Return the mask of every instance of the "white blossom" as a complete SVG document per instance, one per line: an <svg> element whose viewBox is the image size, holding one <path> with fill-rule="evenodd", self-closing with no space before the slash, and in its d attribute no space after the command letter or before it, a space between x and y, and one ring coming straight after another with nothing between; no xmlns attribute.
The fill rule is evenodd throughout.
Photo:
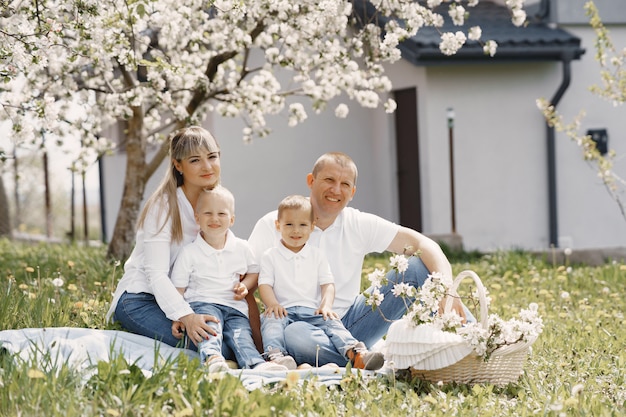
<svg viewBox="0 0 626 417"><path fill-rule="evenodd" d="M386 113L393 113L397 109L397 105L396 101L390 98L384 104L384 106Z"/></svg>
<svg viewBox="0 0 626 417"><path fill-rule="evenodd" d="M496 52L497 47L497 43L495 42L496 41L490 40L486 42L483 48L485 54L489 54L490 56L494 56Z"/></svg>
<svg viewBox="0 0 626 417"><path fill-rule="evenodd" d="M383 281L386 277L385 271L379 268L376 268L372 273L368 274L368 278L372 285L372 286L376 287L380 287L381 286Z"/></svg>
<svg viewBox="0 0 626 417"><path fill-rule="evenodd" d="M515 26L521 26L525 23L526 19L526 13L523 9L517 9L512 11L512 21Z"/></svg>
<svg viewBox="0 0 626 417"><path fill-rule="evenodd" d="M472 40L477 41L481 38L482 32L481 28L477 26L472 26L468 32L468 39Z"/></svg>
<svg viewBox="0 0 626 417"><path fill-rule="evenodd" d="M304 108L301 103L294 103L289 105L289 120L288 124L292 127L303 121L308 117Z"/></svg>
<svg viewBox="0 0 626 417"><path fill-rule="evenodd" d="M465 18L465 10L461 5L457 4L455 5L451 5L448 13L451 18L454 25L461 26L464 24Z"/></svg>
<svg viewBox="0 0 626 417"><path fill-rule="evenodd" d="M369 305L376 306L380 306L384 298L384 295L380 293L379 289L375 289L370 295L370 296L367 300L367 304Z"/></svg>
<svg viewBox="0 0 626 417"><path fill-rule="evenodd" d="M402 274L403 273L407 270L408 266L408 261L407 257L401 254L397 254L399 255L394 255L390 257L390 263L389 261L390 266L398 271L398 273Z"/></svg>
<svg viewBox="0 0 626 417"><path fill-rule="evenodd" d="M394 285L393 289L392 287L392 292L394 296L399 297L411 297L415 295L415 288L407 283L402 282Z"/></svg>
<svg viewBox="0 0 626 417"><path fill-rule="evenodd" d="M335 109L335 113L336 117L341 118L346 118L349 112L349 109L347 105L343 103L340 103Z"/></svg>
<svg viewBox="0 0 626 417"><path fill-rule="evenodd" d="M466 40L466 35L462 32L458 31L455 33L443 33L441 36L441 40L439 48L444 55L453 55L462 47Z"/></svg>

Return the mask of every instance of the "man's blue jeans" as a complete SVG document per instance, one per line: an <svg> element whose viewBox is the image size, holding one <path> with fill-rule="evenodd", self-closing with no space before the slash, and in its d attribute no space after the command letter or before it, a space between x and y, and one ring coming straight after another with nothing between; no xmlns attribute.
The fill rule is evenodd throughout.
<svg viewBox="0 0 626 417"><path fill-rule="evenodd" d="M210 335L208 340L199 343L198 350L200 354L201 362L204 362L208 357L219 354L221 355L223 343L227 345L232 351L238 364L242 368L250 369L259 364L265 361L257 350L252 337L252 333L248 317L238 310L234 308L218 304L199 302L193 302L189 304L195 313L212 315L218 318L219 323L209 322L206 323L218 332L217 336Z"/></svg>
<svg viewBox="0 0 626 417"><path fill-rule="evenodd" d="M384 295L384 300L374 311L371 306L366 304L366 299L361 293L342 319L344 325L356 339L363 342L369 348L381 339L387 332L392 320L398 320L405 314L412 301L394 296L391 292L396 282L405 282L415 287L421 287L429 275L429 271L419 257L415 256L409 258L409 265L403 276L392 270L387 273L388 284L380 288L380 292ZM329 338L322 330L304 322L295 322L285 327L285 340L288 352L299 363L305 363L323 365L329 363L335 363L343 367L347 362L346 358L336 350ZM372 293L373 287L366 289L366 293Z"/></svg>
<svg viewBox="0 0 626 417"><path fill-rule="evenodd" d="M287 353L284 337L284 329L292 323L301 321L321 330L325 334L336 351L345 356L346 350L355 345L358 341L344 326L341 320L335 319L330 319L324 320L323 316L319 314L315 314L315 309L309 307L297 306L287 308L288 316L281 318L277 318L274 316L261 316L261 329L264 348L266 353L275 348L279 349L282 353Z"/></svg>

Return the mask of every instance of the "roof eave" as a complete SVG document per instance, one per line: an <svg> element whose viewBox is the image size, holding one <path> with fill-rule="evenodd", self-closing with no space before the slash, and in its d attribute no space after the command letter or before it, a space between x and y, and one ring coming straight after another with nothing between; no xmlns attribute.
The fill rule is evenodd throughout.
<svg viewBox="0 0 626 417"><path fill-rule="evenodd" d="M490 56L484 53L482 48L478 48L462 47L456 54L448 56L444 55L438 48L426 47L416 48L402 44L400 47L402 53L402 57L417 66L442 65L456 65L464 63L479 63L483 64L493 62L542 62L559 61L579 59L586 51L576 46L545 47L547 46L535 47L531 46L523 47L499 46L494 56Z"/></svg>

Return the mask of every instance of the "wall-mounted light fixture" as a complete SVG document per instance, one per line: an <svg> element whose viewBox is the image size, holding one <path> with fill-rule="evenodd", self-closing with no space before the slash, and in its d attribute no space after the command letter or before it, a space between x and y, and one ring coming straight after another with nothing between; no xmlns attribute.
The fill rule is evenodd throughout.
<svg viewBox="0 0 626 417"><path fill-rule="evenodd" d="M586 135L590 136L591 140L595 142L596 148L600 153L601 155L605 155L608 151L608 134L607 129L588 129Z"/></svg>

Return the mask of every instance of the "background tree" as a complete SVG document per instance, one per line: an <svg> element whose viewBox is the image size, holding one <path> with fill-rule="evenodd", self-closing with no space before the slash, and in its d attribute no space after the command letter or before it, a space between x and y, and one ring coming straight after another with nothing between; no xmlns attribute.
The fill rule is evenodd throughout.
<svg viewBox="0 0 626 417"><path fill-rule="evenodd" d="M127 154L126 173L121 205L108 252L111 257L125 260L133 245L135 225L147 181L161 163L167 151L164 139L171 131L192 123L200 123L208 112L245 119L244 140L269 135L264 116L287 112L292 126L307 118L302 101L309 101L315 111L322 111L329 100L340 96L366 107L381 106L381 95L391 90L391 81L385 76L382 64L400 60L399 42L426 25L438 27L443 23L442 16L432 12L443 0L429 0L423 4L409 0L391 2L356 0L261 0L250 2L238 0L104 0L0 1L0 60L6 64L0 68L0 75L6 82L0 93L0 117L11 120L14 135L25 142L38 140L38 131L61 142L68 137L79 138L87 152L82 157L94 159L111 147L111 141L103 135L110 126L122 121L123 136L117 146L123 146ZM454 54L467 40L465 33L442 34L441 53ZM467 14L463 6L474 7L479 1L450 2L449 13L455 23L462 25ZM507 0L515 24L521 25L525 19L522 0ZM377 15L374 20L365 18L364 8L369 4L376 6ZM155 157L147 160L148 144L158 144L160 148ZM289 75L287 83L281 84L275 75L278 71ZM480 31L473 29L468 36L479 41ZM388 100L383 106L392 112L396 104ZM495 43L485 42L487 52L493 53Z"/></svg>

